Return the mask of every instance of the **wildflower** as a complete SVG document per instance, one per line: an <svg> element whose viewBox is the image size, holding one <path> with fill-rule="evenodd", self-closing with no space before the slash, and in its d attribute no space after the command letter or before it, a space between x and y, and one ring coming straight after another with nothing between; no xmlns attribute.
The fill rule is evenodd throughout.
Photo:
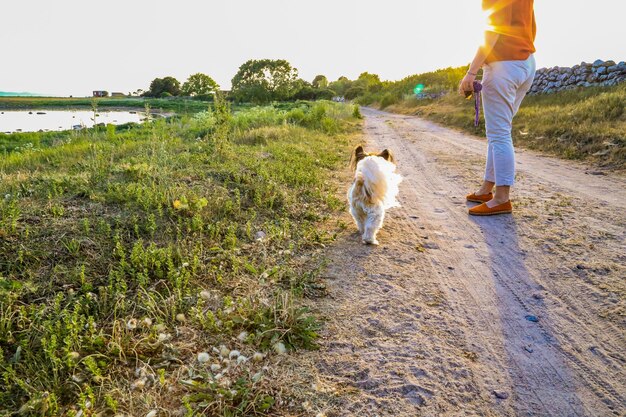
<svg viewBox="0 0 626 417"><path fill-rule="evenodd" d="M237 357L237 364L245 363L248 359L246 356L242 355L241 355Z"/></svg>
<svg viewBox="0 0 626 417"><path fill-rule="evenodd" d="M145 327L151 327L153 322L152 321L150 318L147 317L142 320L142 325Z"/></svg>
<svg viewBox="0 0 626 417"><path fill-rule="evenodd" d="M185 322L186 318L184 314L180 313L176 315L176 319L177 321L183 323L181 322Z"/></svg>
<svg viewBox="0 0 626 417"><path fill-rule="evenodd" d="M252 359L254 362L258 362L262 361L265 357L265 354L264 354L260 352L257 352L253 355Z"/></svg>
<svg viewBox="0 0 626 417"><path fill-rule="evenodd" d="M281 342L277 342L273 347L276 353L280 355L284 354L286 353L286 349L285 345Z"/></svg>
<svg viewBox="0 0 626 417"><path fill-rule="evenodd" d="M180 200L175 200L172 204L174 209L178 210L179 209L181 208L182 204Z"/></svg>
<svg viewBox="0 0 626 417"><path fill-rule="evenodd" d="M171 336L169 334L165 333L159 333L157 340L160 342L164 342L170 339Z"/></svg>
<svg viewBox="0 0 626 417"><path fill-rule="evenodd" d="M245 331L243 331L238 335L237 339L241 342L243 343L248 337L249 333Z"/></svg>
<svg viewBox="0 0 626 417"><path fill-rule="evenodd" d="M217 364L212 364L210 368L212 372L216 372L220 370L221 369L221 365Z"/></svg>
<svg viewBox="0 0 626 417"><path fill-rule="evenodd" d="M189 267L190 264L188 262L184 262L182 265L183 268L185 268Z"/></svg>
<svg viewBox="0 0 626 417"><path fill-rule="evenodd" d="M239 351L237 350L231 350L228 356L229 359L233 359L239 357L241 355Z"/></svg>
<svg viewBox="0 0 626 417"><path fill-rule="evenodd" d="M205 290L204 290L200 292L200 297L204 299L205 300L210 300L212 297L210 292Z"/></svg>
<svg viewBox="0 0 626 417"><path fill-rule="evenodd" d="M79 359L80 358L80 354L77 352L73 351L68 354L68 359L75 361Z"/></svg>
<svg viewBox="0 0 626 417"><path fill-rule="evenodd" d="M164 332L162 331L166 330L166 326L163 324L158 324L155 326L155 330L158 332Z"/></svg>
<svg viewBox="0 0 626 417"><path fill-rule="evenodd" d="M133 318L131 319L129 319L126 324L126 328L129 330L133 330L136 329L137 325L137 320Z"/></svg>
<svg viewBox="0 0 626 417"><path fill-rule="evenodd" d="M209 361L210 359L210 357L208 353L206 352L202 352L197 355L197 360L201 363L205 363Z"/></svg>

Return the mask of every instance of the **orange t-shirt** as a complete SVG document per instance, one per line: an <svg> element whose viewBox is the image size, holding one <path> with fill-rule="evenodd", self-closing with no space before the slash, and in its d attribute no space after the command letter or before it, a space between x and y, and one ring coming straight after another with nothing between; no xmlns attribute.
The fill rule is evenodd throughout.
<svg viewBox="0 0 626 417"><path fill-rule="evenodd" d="M526 60L531 54L535 52L534 42L536 35L536 25L533 0L482 0L483 9L489 11L489 21L490 29L487 31L494 31L500 35L492 51L486 59L486 63L497 61L520 60Z"/></svg>

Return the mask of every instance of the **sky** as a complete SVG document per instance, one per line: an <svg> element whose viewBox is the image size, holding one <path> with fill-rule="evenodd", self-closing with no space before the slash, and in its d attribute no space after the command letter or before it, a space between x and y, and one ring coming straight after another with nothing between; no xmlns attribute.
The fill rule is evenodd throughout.
<svg viewBox="0 0 626 417"><path fill-rule="evenodd" d="M301 77L310 81L318 74L324 74L332 81L343 75L355 80L361 72L377 73L384 80L397 80L413 74L469 63L482 38L485 20L479 0L180 0L174 1L152 0L1 0L0 5L0 91L22 91L63 96L88 96L94 90L128 92L147 88L155 77L173 76L183 83L191 73L208 73L225 90L241 64L250 59L285 59L298 69ZM536 56L539 67L564 66L601 59L626 60L626 0L534 0L538 27Z"/></svg>

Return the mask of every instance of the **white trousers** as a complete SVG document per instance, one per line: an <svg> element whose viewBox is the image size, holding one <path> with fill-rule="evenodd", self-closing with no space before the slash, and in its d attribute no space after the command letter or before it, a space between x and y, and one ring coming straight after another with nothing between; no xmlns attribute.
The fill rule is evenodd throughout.
<svg viewBox="0 0 626 417"><path fill-rule="evenodd" d="M482 96L488 146L487 159L484 179L501 186L512 186L515 179L515 157L511 134L512 126L512 121L520 106L523 99L533 83L536 67L534 56L532 55L525 61L499 61L483 65L483 85Z"/></svg>

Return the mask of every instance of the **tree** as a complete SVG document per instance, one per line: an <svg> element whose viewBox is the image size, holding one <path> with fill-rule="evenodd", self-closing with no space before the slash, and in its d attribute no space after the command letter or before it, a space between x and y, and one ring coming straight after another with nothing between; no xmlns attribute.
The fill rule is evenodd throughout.
<svg viewBox="0 0 626 417"><path fill-rule="evenodd" d="M334 91L335 91L338 96L345 96L346 92L350 89L352 85L352 81L350 81L347 77L343 76L342 76L336 81L332 82L329 84L329 88Z"/></svg>
<svg viewBox="0 0 626 417"><path fill-rule="evenodd" d="M234 98L238 101L244 101L258 103L265 103L276 100L287 100L293 97L297 87L296 83L297 79L298 71L294 68L285 60L276 60L264 59L262 60L250 60L243 64L235 76L232 80L232 91Z"/></svg>
<svg viewBox="0 0 626 417"><path fill-rule="evenodd" d="M362 87L368 92L373 93L378 92L382 89L383 85L378 75L369 73L365 72L360 74L359 78L355 81L356 86Z"/></svg>
<svg viewBox="0 0 626 417"><path fill-rule="evenodd" d="M215 93L219 89L219 85L209 76L201 73L198 73L191 75L183 85L181 91L183 95L188 96L207 96Z"/></svg>
<svg viewBox="0 0 626 417"><path fill-rule="evenodd" d="M149 91L145 92L143 96L152 97L158 97L170 95L173 96L178 96L180 93L180 82L173 77L170 76L162 78L156 78L151 82Z"/></svg>
<svg viewBox="0 0 626 417"><path fill-rule="evenodd" d="M312 86L317 89L324 89L328 87L328 80L326 76L322 75L317 75L312 82Z"/></svg>

